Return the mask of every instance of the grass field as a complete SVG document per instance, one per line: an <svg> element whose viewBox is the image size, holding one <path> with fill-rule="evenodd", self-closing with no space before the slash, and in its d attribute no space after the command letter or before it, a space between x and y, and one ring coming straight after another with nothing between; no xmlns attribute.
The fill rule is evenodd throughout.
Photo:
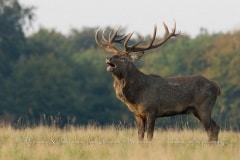
<svg viewBox="0 0 240 160"><path fill-rule="evenodd" d="M0 127L0 159L8 160L34 160L40 159L51 160L72 160L76 159L87 160L148 160L185 160L189 159L194 160L208 160L206 159L229 160L234 159L238 160L240 156L240 134L232 132L221 132L219 138L219 142L214 144L207 143L207 136L205 132L201 130L165 131L155 130L153 142L149 143L146 142L138 143L137 138L137 133L136 129L117 129L112 126L104 128L99 128L90 126L82 128L70 127L67 129L62 130L51 127L42 127L30 128L22 130L16 130L10 127Z"/></svg>

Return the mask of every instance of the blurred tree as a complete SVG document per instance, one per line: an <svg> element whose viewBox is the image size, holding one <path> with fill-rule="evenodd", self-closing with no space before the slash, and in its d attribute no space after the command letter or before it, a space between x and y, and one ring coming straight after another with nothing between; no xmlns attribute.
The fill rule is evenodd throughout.
<svg viewBox="0 0 240 160"><path fill-rule="evenodd" d="M8 64L5 64L7 60L13 61L17 60L20 56L22 54L24 54L26 47L26 41L25 36L23 30L26 25L30 24L33 18L33 7L22 7L17 0L1 0L0 3L0 25L0 51L1 62L0 64L5 66ZM6 74L7 70L8 69L5 69L1 71ZM5 68L7 67L2 67Z"/></svg>
<svg viewBox="0 0 240 160"><path fill-rule="evenodd" d="M34 16L33 11L34 7L22 7L17 0L0 0L0 109L2 112L3 103L5 103L5 98L6 86L5 82L7 81L9 76L11 76L12 68L11 70L12 64L16 63L20 56L25 54L26 48L26 39L24 33L24 27L26 27L30 25L32 20Z"/></svg>
<svg viewBox="0 0 240 160"><path fill-rule="evenodd" d="M43 28L41 28L38 32L28 37L27 41L28 47L28 52L27 50L28 55L39 55L52 54L59 55L64 54L68 51L67 50L66 48L69 46L66 46L67 39L65 36L58 32L53 29L54 30L50 30Z"/></svg>
<svg viewBox="0 0 240 160"><path fill-rule="evenodd" d="M97 48L96 44L95 43L94 36L96 29L97 28L84 28L80 31L76 29L73 28L71 31L70 35L68 37L68 48L70 53L78 53L83 50L86 50L90 48Z"/></svg>
<svg viewBox="0 0 240 160"><path fill-rule="evenodd" d="M126 116L126 108L118 104L120 104L114 96L112 89L112 83L109 83L110 79L110 76L104 75L105 69L103 69L104 62L102 63L104 57L99 54L93 53L97 50L88 50L88 51L80 54L76 54L72 57L60 56L56 56L53 54L47 54L39 56L35 55L27 58L23 57L14 66L14 71L12 75L8 80L6 84L6 89L4 105L1 111L3 113L7 113L15 116L15 121L21 117L21 119L35 125L40 123L42 116L48 117L52 116L58 119L60 114L63 119L59 125L61 126L68 123L68 118L74 119L73 124L87 124L90 120L100 124L115 123L119 123L119 121L130 121L130 116ZM52 120L48 120L46 123L50 124Z"/></svg>

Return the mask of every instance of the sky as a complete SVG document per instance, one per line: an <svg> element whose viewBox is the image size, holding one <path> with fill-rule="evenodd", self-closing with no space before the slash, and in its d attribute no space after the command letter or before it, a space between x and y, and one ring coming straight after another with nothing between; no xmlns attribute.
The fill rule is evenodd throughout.
<svg viewBox="0 0 240 160"><path fill-rule="evenodd" d="M74 28L81 30L85 27L98 27L103 28L108 26L117 27L120 25L125 28L130 32L134 31L143 35L152 34L154 24L158 24L158 32L163 34L162 21L164 21L171 29L175 19L177 26L177 31L181 31L181 33L187 34L193 37L200 33L200 28L206 28L209 33L228 32L240 29L240 0L117 0L58 0L19 0L20 3L25 6L34 6L37 8L34 12L36 16L32 27L27 33L37 32L40 27L51 29L55 29L60 32L67 34Z"/></svg>

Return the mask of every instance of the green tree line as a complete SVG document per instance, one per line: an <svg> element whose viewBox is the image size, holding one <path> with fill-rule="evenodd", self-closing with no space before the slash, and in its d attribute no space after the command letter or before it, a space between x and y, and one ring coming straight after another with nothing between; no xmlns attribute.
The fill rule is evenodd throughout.
<svg viewBox="0 0 240 160"><path fill-rule="evenodd" d="M16 0L1 0L0 15L0 118L2 122L8 122L14 125L34 125L43 124L50 125L54 124L62 127L67 124L82 125L90 123L107 124L132 124L133 118L131 114L128 110L116 97L112 85L112 78L110 74L106 72L105 58L109 56L97 47L94 40L95 28L72 29L69 35L65 35L53 29L41 28L36 33L26 36L23 31L33 22L34 12L34 7L24 7ZM240 126L240 45L240 30L236 30L231 32L210 34L205 30L201 30L197 36L193 38L187 35L182 35L169 41L169 42L160 48L145 53L141 60L135 62L139 69L145 73L158 74L165 77L182 75L199 74L203 75L218 82L222 89L222 94L218 99L213 112L214 119L225 129L230 129L239 130ZM182 126L187 125L191 127L198 125L197 121L190 116L175 116L177 117L158 119L158 125L163 127Z"/></svg>

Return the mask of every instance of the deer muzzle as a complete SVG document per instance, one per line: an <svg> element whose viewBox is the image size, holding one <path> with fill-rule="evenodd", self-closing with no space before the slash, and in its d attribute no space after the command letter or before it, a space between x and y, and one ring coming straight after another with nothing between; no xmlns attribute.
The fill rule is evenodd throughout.
<svg viewBox="0 0 240 160"><path fill-rule="evenodd" d="M116 65L115 64L111 62L111 58L107 58L106 61L107 66L107 70L108 72L112 72L114 69L115 67L116 69Z"/></svg>

